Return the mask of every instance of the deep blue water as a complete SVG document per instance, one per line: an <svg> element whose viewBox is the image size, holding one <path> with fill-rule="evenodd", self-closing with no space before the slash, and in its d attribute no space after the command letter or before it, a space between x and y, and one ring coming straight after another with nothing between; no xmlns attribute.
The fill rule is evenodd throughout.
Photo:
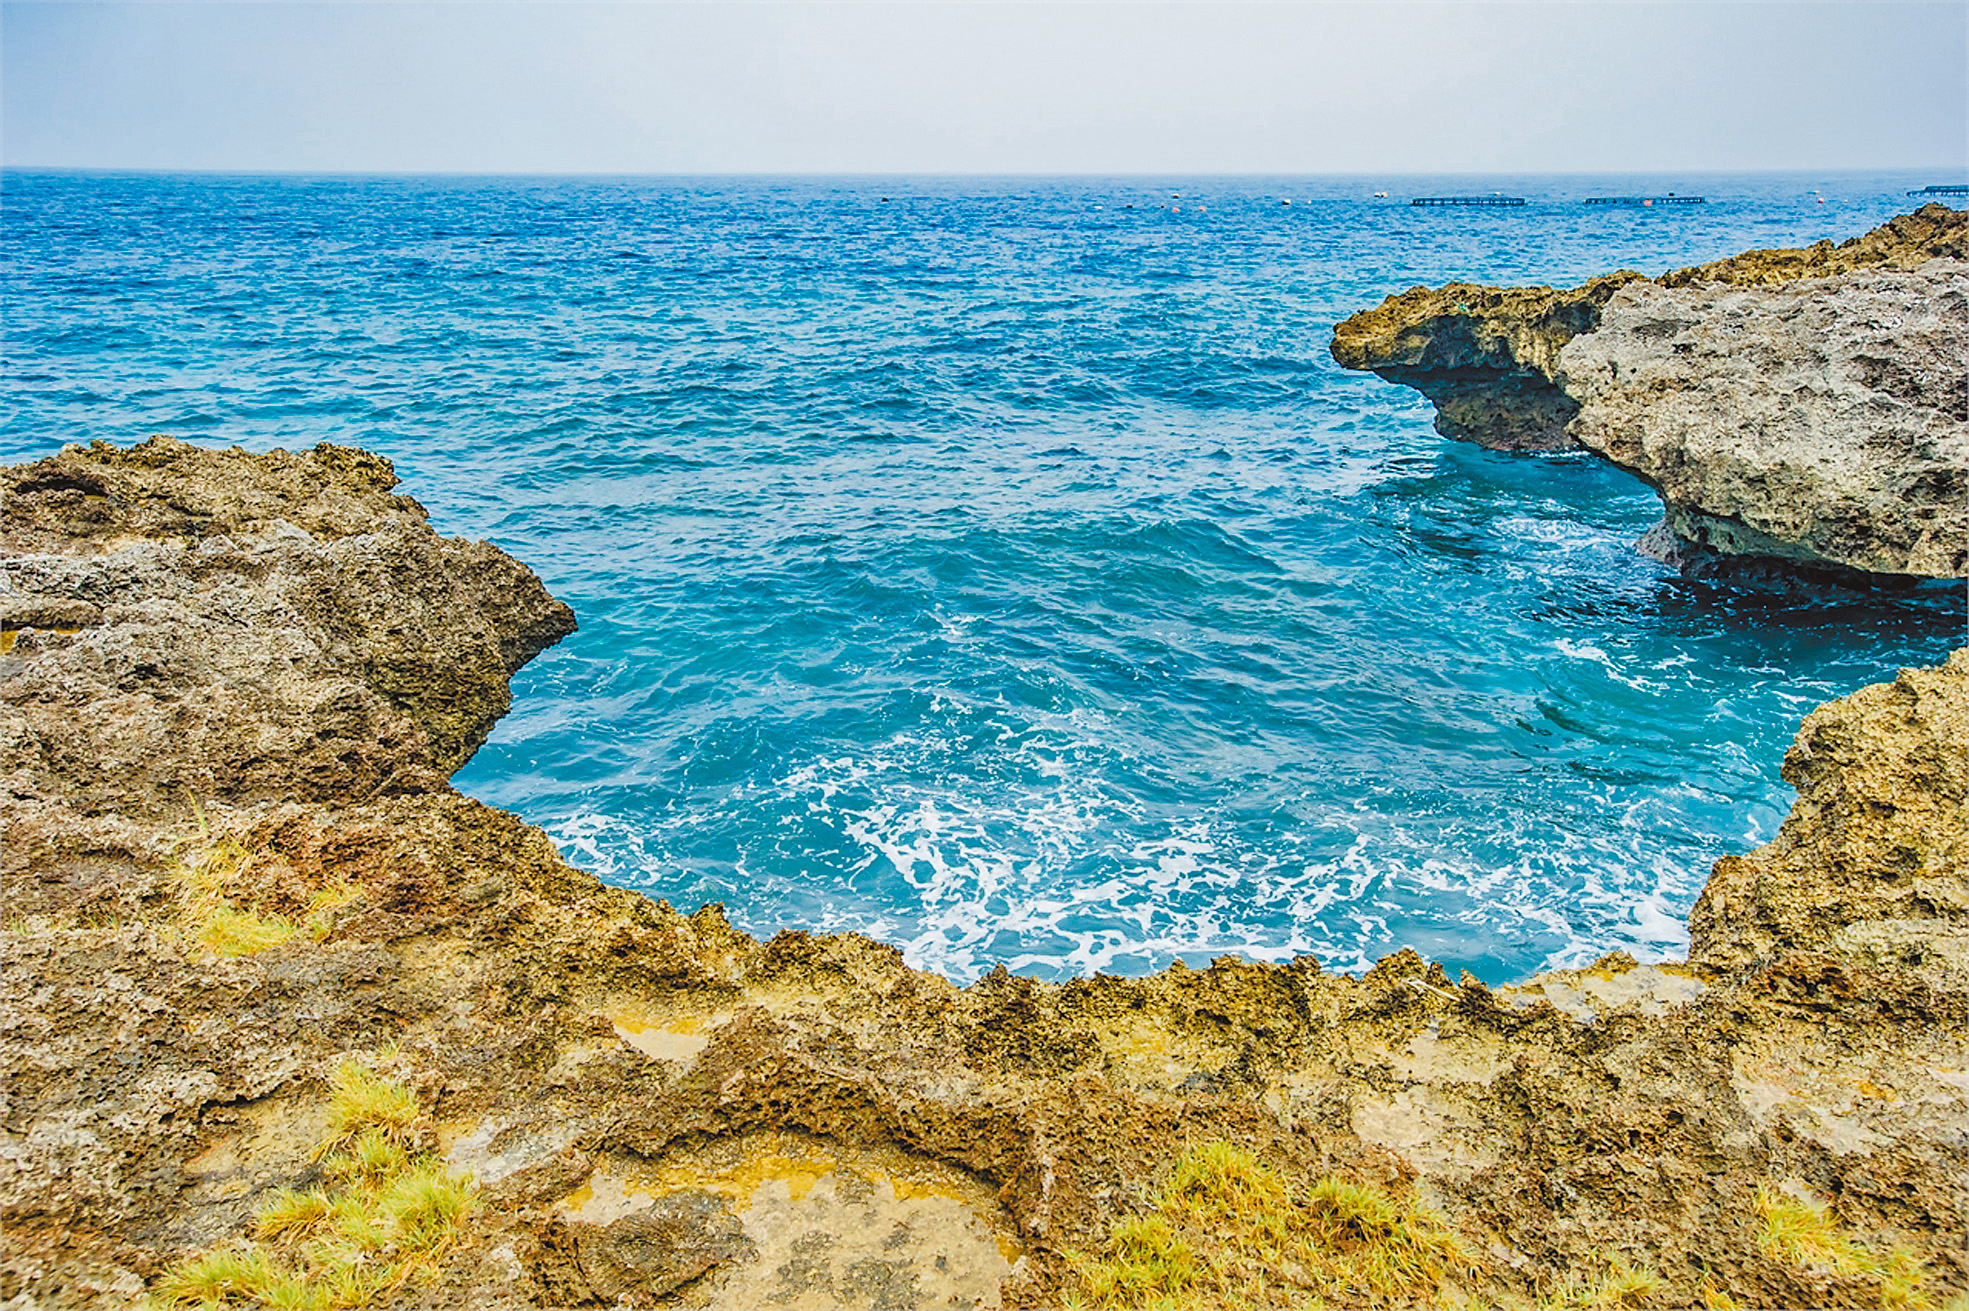
<svg viewBox="0 0 1969 1311"><path fill-rule="evenodd" d="M583 630L518 677L515 709L458 784L545 827L575 863L689 909L716 899L746 928L856 929L902 945L913 962L967 979L996 963L1047 976L1311 951L1349 970L1405 944L1496 981L1623 947L1644 957L1673 953L1711 861L1769 839L1791 801L1778 762L1805 710L1961 641L1960 601L1801 605L1687 584L1630 550L1659 511L1652 492L1589 456L1507 457L1439 438L1420 396L1329 361L1331 325L1397 289L1454 278L1565 283L1623 266L1655 272L1761 246L1847 238L1910 206L1917 175L1569 179L577 180L6 175L0 195L5 322L0 458L32 459L70 441L163 433L260 449L335 441L385 452L444 532L489 538L531 565L579 614ZM1412 210L1406 195L1500 189L1534 199L1520 211ZM1673 211L1582 208L1587 193L1702 191L1712 203Z"/></svg>

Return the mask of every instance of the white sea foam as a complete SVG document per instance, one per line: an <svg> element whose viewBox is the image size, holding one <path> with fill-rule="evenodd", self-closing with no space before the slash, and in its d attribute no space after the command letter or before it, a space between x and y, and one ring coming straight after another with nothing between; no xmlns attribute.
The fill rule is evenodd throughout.
<svg viewBox="0 0 1969 1311"><path fill-rule="evenodd" d="M1654 680L1642 678L1625 670L1602 648L1594 644L1561 637L1554 642L1554 648L1567 657L1596 664L1613 680L1636 690L1658 695L1667 692L1667 684Z"/></svg>
<svg viewBox="0 0 1969 1311"><path fill-rule="evenodd" d="M788 771L773 791L844 840L847 880L825 879L754 900L749 926L763 932L780 926L756 921L758 903L807 907L805 923L820 930L854 928L896 941L912 964L967 980L999 962L1052 975L1147 968L1176 957L1196 959L1228 953L1270 961L1312 952L1333 969L1358 971L1402 944L1403 926L1421 912L1468 932L1545 940L1545 966L1581 965L1617 945L1650 960L1675 954L1687 941L1674 908L1687 903L1704 870L1658 859L1644 888L1631 884L1638 852L1631 844L1553 831L1520 834L1526 846L1506 859L1486 861L1446 848L1443 833L1418 820L1379 815L1368 832L1346 831L1351 812L1325 814L1309 831L1286 833L1257 849L1229 823L1205 813L1172 821L1162 835L1117 846L1117 832L1142 828L1143 809L1082 773L1030 775L1009 796L952 786L929 789L909 748L930 740L917 734L865 757L832 757ZM553 826L564 850L619 882L644 883L660 873L665 834L586 813ZM1340 834L1346 845L1321 860L1303 854ZM1647 828L1649 803L1637 803L1627 822ZM860 887L871 878L866 896L844 897L840 882ZM864 805L846 798L872 793L884 798ZM748 878L742 856L733 881Z"/></svg>

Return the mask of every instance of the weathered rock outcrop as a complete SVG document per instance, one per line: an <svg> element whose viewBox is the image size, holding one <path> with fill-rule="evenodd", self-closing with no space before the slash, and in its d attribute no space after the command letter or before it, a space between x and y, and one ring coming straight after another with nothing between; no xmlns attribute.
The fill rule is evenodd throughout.
<svg viewBox="0 0 1969 1311"><path fill-rule="evenodd" d="M1902 939L1933 937L1947 946L1914 951L1943 971L1969 968L1962 936L1969 928L1969 701L1961 692L1969 670L1969 650L1962 650L1943 668L1904 671L1891 683L1872 685L1808 715L1783 763L1783 777L1800 791L1793 812L1773 842L1749 854L1720 859L1690 917L1692 962L1726 971L1831 948L1870 954L1895 950Z"/></svg>
<svg viewBox="0 0 1969 1311"><path fill-rule="evenodd" d="M132 449L76 448L13 472L0 488L0 601L12 671L0 720L0 761L16 806L35 801L81 816L179 811L187 794L224 802L345 799L443 785L510 706L509 675L574 628L573 616L527 570L489 545L440 538L414 500L390 493L397 480L389 462L365 452L323 445L306 454L213 452L159 437Z"/></svg>
<svg viewBox="0 0 1969 1311"><path fill-rule="evenodd" d="M1910 272L1863 272L1751 289L1699 282L1672 289L1637 283L1610 299L1596 331L1572 340L1560 353L1559 376L1581 408L1568 429L1574 439L1655 486L1666 506L1664 556L1675 563L1753 556L1873 574L1958 578L1969 572L1969 264L1943 262Z"/></svg>
<svg viewBox="0 0 1969 1311"><path fill-rule="evenodd" d="M1648 481L1664 498L1666 519L1642 549L1696 574L1745 560L1836 572L1864 583L1870 576L1961 577L1969 568L1969 257L1969 214L1931 205L1842 245L1754 252L1649 280L1631 272L1611 275L1575 289L1416 288L1340 324L1332 348L1337 361L1416 387L1437 402L1439 432L1509 450L1587 447Z"/></svg>
<svg viewBox="0 0 1969 1311"><path fill-rule="evenodd" d="M1969 262L1969 214L1932 201L1911 213L1897 216L1864 234L1837 245L1826 239L1801 249L1760 249L1664 274L1658 281L1663 287L1674 288L1713 283L1739 287L1776 286L1795 281L1821 279L1854 272L1877 271L1911 271L1935 259Z"/></svg>
<svg viewBox="0 0 1969 1311"><path fill-rule="evenodd" d="M1933 1295L1969 1287L1961 1179L1969 1174L1969 966L1962 817L1969 653L1818 710L1787 761L1802 798L1774 844L1719 867L1698 911L1687 966L1639 966L1622 957L1495 990L1400 952L1360 979L1325 974L1314 959L1048 985L997 972L962 990L860 936L747 938L710 906L688 916L565 866L542 832L450 791L430 741L485 731L364 680L384 653L477 645L510 668L568 623L528 573L493 552L435 537L380 464L352 451L245 457L157 442L129 453L98 447L2 474L26 527L0 553L20 610L61 622L14 635L0 663L0 843L6 851L0 1138L0 1299L49 1307L131 1305L174 1259L245 1238L256 1206L278 1188L316 1185L330 1073L354 1056L414 1089L424 1116L414 1131L478 1180L480 1203L428 1273L380 1295L401 1307L1057 1305L1070 1249L1096 1243L1193 1140L1241 1142L1295 1177L1327 1172L1422 1195L1463 1235L1474 1266L1457 1277L1475 1305L1568 1305L1563 1281L1623 1262L1654 1267L1660 1284L1621 1303L1686 1306L1727 1293L1741 1306L1876 1305L1885 1264L1804 1261L1760 1239L1759 1197L1816 1195L1871 1253L1902 1243ZM216 903L310 926L247 954L219 955L193 914ZM299 732L304 686L355 698L388 744L361 751L354 718ZM121 748L113 726L167 721L151 764ZM164 600L117 590L122 559ZM364 592L332 585L345 566Z"/></svg>
<svg viewBox="0 0 1969 1311"><path fill-rule="evenodd" d="M1623 272L1600 277L1577 289L1497 288L1458 282L1435 288L1418 287L1388 298L1380 307L1353 315L1336 327L1330 353L1344 367L1374 371L1384 378L1419 390L1437 406L1436 429L1445 436L1503 450L1559 450L1577 446L1566 430L1580 406L1559 384L1559 352L1569 340L1597 328L1604 305L1626 284L1644 279L1639 273Z"/></svg>

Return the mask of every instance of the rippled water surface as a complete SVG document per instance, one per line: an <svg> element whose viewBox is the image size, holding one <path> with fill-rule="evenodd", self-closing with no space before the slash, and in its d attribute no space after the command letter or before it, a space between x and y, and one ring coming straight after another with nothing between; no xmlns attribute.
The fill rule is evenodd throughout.
<svg viewBox="0 0 1969 1311"><path fill-rule="evenodd" d="M792 180L252 179L7 174L4 183L5 362L0 456L31 459L72 440L170 434L261 449L334 440L385 452L443 531L491 539L535 567L583 627L517 678L516 707L458 784L547 828L574 862L687 908L718 900L748 929L856 929L901 945L912 962L967 979L997 963L1045 976L1310 951L1349 969L1405 944L1496 981L1620 948L1669 954L1712 860L1769 838L1791 800L1777 765L1804 710L1960 642L1960 600L1803 606L1688 585L1630 550L1659 509L1646 487L1589 457L1500 456L1439 438L1417 394L1334 366L1325 351L1335 321L1418 281L1569 282L1622 266L1656 272L1756 247L1851 236L1912 205L1903 191L1936 178ZM1412 210L1405 195L1500 189L1533 198L1523 210ZM1673 210L1583 208L1581 196L1633 190L1705 192L1711 203Z"/></svg>

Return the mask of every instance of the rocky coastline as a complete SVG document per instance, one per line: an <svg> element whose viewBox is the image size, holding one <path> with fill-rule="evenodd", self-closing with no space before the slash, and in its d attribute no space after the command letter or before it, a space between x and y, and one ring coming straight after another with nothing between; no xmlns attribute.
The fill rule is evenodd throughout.
<svg viewBox="0 0 1969 1311"><path fill-rule="evenodd" d="M447 1236L407 1259L380 1238L344 1264L378 1271L361 1300L394 1306L1052 1307L1085 1295L1088 1271L1198 1143L1232 1143L1278 1174L1430 1211L1458 1254L1427 1286L1375 1291L1364 1220L1329 1240L1330 1267L1272 1275L1280 1306L1341 1286L1347 1305L1857 1306L1939 1304L1968 1288L1969 1066L1969 651L1818 709L1784 763L1801 799L1771 845L1719 864L1694 912L1686 963L1642 966L1623 956L1495 989L1401 951L1359 979L1325 973L1313 958L1047 985L998 971L966 989L908 967L895 949L854 935L748 937L710 906L687 915L569 868L537 828L457 794L447 781L509 705L509 676L574 624L528 570L489 546L439 537L381 457L340 447L256 456L157 439L129 450L99 444L0 472L0 870L7 911L0 1019L7 1057L0 1127L0 1303L18 1307L138 1306L206 1254L245 1257L275 1241L270 1209L329 1190L338 1156L324 1157L351 1086L398 1089L393 1134L475 1190ZM1812 1248L1772 1239L1779 1217L1818 1216L1829 1239Z"/></svg>
<svg viewBox="0 0 1969 1311"><path fill-rule="evenodd" d="M1523 451L1590 450L1648 482L1664 500L1664 521L1641 540L1642 551L1696 576L1813 577L1864 587L1969 576L1969 218L1969 214L1933 203L1842 244L1753 252L1651 278L1626 270L1573 288L1494 288L1458 283L1404 292L1337 325L1331 348L1335 361L1417 389L1436 403L1438 432L1496 449Z"/></svg>

